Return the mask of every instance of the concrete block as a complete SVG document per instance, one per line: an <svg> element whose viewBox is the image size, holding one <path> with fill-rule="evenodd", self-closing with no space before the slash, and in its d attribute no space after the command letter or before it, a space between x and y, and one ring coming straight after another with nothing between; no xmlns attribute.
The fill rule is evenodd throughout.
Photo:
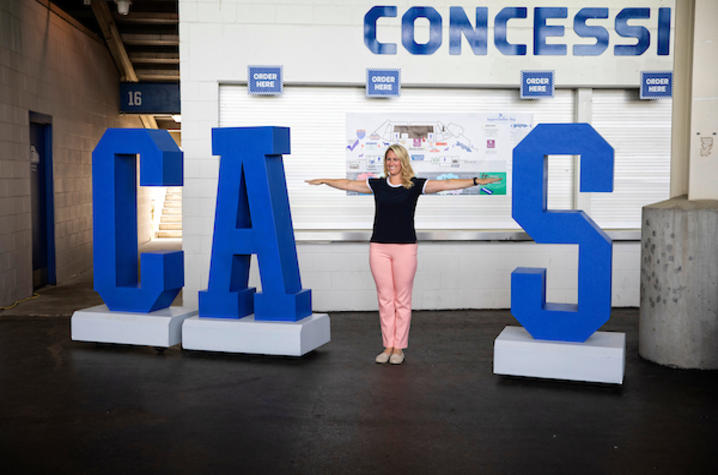
<svg viewBox="0 0 718 475"><path fill-rule="evenodd" d="M507 326L495 340L494 349L494 374L603 383L622 384L624 379L625 359L625 334L614 332L596 332L584 343L535 340L523 327Z"/></svg>
<svg viewBox="0 0 718 475"><path fill-rule="evenodd" d="M105 304L74 312L71 321L71 339L77 341L142 345L161 347L169 347L180 343L182 339L181 326L185 319L197 314L196 308L184 307L171 307L148 313L115 312L108 310Z"/></svg>
<svg viewBox="0 0 718 475"><path fill-rule="evenodd" d="M192 317L184 321L182 343L184 349L239 353L296 356L301 356L329 342L330 338L330 320L328 315L315 313L297 322L278 322L256 321L252 315L239 319L205 318Z"/></svg>
<svg viewBox="0 0 718 475"><path fill-rule="evenodd" d="M264 23L274 23L277 13L277 9L282 7L276 5L256 3L257 4L246 4L238 5L237 14L237 22L241 24Z"/></svg>
<svg viewBox="0 0 718 475"><path fill-rule="evenodd" d="M684 196L643 207L641 251L639 339L639 352L642 357L660 364L683 368L718 369L718 253L716 249L716 237L718 233L718 200L689 201Z"/></svg>

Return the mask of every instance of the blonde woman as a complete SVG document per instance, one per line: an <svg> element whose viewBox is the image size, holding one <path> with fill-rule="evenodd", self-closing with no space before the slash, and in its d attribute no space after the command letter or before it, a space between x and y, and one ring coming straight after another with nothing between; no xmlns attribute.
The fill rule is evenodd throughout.
<svg viewBox="0 0 718 475"><path fill-rule="evenodd" d="M500 181L500 178L430 180L415 177L407 150L399 144L393 144L384 153L384 178L370 178L366 180L332 179L323 178L306 181L313 186L325 184L337 189L362 193L373 193L375 201L375 212L372 235L370 241L370 267L376 286L384 350L375 359L376 363L402 364L405 357L403 350L408 347L413 283L417 265L417 241L414 223L415 210L419 195L449 190L456 190Z"/></svg>

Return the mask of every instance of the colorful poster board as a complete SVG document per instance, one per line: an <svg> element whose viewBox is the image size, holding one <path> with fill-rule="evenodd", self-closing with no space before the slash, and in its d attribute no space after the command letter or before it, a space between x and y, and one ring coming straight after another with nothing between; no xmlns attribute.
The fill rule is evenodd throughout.
<svg viewBox="0 0 718 475"><path fill-rule="evenodd" d="M506 177L513 147L532 129L532 114L523 113L513 114L504 113L478 114L463 113L425 114L398 113L394 114L348 113L346 117L346 176L350 179L363 179L383 176L383 155L389 144L398 143L407 148L416 176L433 179L502 177L502 182L447 192L441 194L482 195L506 195L510 190Z"/></svg>

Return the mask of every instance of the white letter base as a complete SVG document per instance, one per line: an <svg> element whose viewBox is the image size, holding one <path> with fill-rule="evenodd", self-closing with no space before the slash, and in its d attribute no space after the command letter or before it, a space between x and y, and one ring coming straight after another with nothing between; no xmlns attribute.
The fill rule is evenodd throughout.
<svg viewBox="0 0 718 475"><path fill-rule="evenodd" d="M596 332L583 343L543 340L535 340L523 327L507 326L495 340L494 349L494 374L605 383L623 384L625 361L625 334L616 332Z"/></svg>
<svg viewBox="0 0 718 475"><path fill-rule="evenodd" d="M181 331L182 323L185 319L198 313L196 309L184 307L170 307L147 313L139 313L116 311L110 311L104 304L90 308L75 311L71 319L71 338L75 341L140 345L159 347L169 347L180 343L182 339Z"/></svg>
<svg viewBox="0 0 718 475"><path fill-rule="evenodd" d="M328 314L313 314L297 322L281 321L256 321L253 314L239 319L227 318L210 318L195 316L186 320L183 325L183 338L182 345L184 349L239 353L295 356L301 356L329 342L330 338L330 320Z"/></svg>

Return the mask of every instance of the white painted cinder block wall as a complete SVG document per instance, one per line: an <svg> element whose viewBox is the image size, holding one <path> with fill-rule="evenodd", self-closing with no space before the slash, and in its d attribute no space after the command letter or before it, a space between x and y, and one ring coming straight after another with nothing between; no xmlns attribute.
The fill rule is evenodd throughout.
<svg viewBox="0 0 718 475"><path fill-rule="evenodd" d="M89 277L92 267L91 153L106 127L142 127L136 118L119 115L118 72L104 43L51 11L44 1L6 0L0 2L0 306L32 294L32 267L29 142L29 110L52 116L53 141L56 265L57 284ZM140 216L147 216L148 200L140 194ZM140 222L141 236L148 234L147 223Z"/></svg>
<svg viewBox="0 0 718 475"><path fill-rule="evenodd" d="M185 154L185 186L183 190L183 246L185 254L185 273L184 304L197 305L197 291L207 287L212 236L218 167L218 158L211 155L211 128L219 126L219 82L246 79L247 56L257 56L257 47L264 55L252 60L252 64L280 64L272 57L271 48L280 46L303 34L317 34L317 29L348 25L348 18L361 17L368 9L366 1L342 5L316 5L311 1L280 2L212 1L180 0L180 52L183 150ZM508 308L510 304L510 273L516 266L539 266L547 268L547 296L549 300L577 303L577 246L539 245L528 242L422 242L419 246L419 263L413 299L415 309L482 308ZM376 310L376 297L368 264L368 243L321 243L299 242L297 247L303 286L312 289L314 310ZM638 242L618 242L614 244L613 306L637 306L639 301L640 248ZM253 31L268 27L267 34L256 36L252 45L238 43L232 39L242 35L243 28ZM249 285L260 286L254 258ZM292 72L285 71L288 81Z"/></svg>

